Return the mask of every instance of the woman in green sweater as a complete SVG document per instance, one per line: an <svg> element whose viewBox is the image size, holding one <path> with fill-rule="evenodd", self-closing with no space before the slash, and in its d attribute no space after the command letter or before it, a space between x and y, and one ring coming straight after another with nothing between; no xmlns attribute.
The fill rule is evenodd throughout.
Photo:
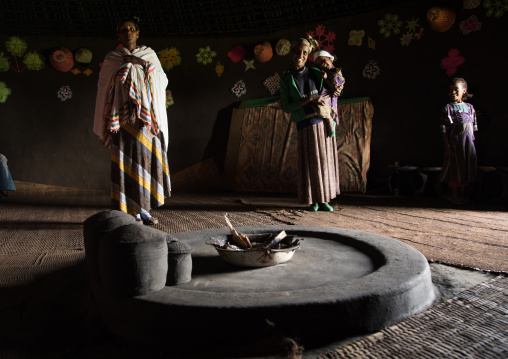
<svg viewBox="0 0 508 359"><path fill-rule="evenodd" d="M323 89L323 78L321 70L306 66L307 58L314 48L315 40L309 37L296 40L292 43L290 55L290 68L282 74L280 84L281 100L284 111L291 114L292 121L297 123L298 137L298 161L299 171L297 185L298 198L300 203L309 205L311 211L323 210L328 211L333 211L333 207L328 203L340 193L339 182L339 169L334 132L327 131L324 120L316 111L317 105L324 105L330 102L330 98Z"/></svg>

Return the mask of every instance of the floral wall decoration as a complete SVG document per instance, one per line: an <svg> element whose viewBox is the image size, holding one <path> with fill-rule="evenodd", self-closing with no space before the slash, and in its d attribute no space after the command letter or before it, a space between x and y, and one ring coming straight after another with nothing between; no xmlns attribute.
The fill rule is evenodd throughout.
<svg viewBox="0 0 508 359"><path fill-rule="evenodd" d="M216 55L216 52L211 49L210 46L207 46L203 48L200 48L198 53L196 54L197 62L202 64L205 65L212 63L213 59Z"/></svg>
<svg viewBox="0 0 508 359"><path fill-rule="evenodd" d="M464 0L463 3L463 8L466 9L474 9L478 7L480 5L481 1L482 0Z"/></svg>
<svg viewBox="0 0 508 359"><path fill-rule="evenodd" d="M172 105L174 104L174 99L171 91L170 90L166 90L166 100L165 107L167 108Z"/></svg>
<svg viewBox="0 0 508 359"><path fill-rule="evenodd" d="M374 79L379 75L381 71L378 65L374 60L370 60L366 66L364 67L363 74L364 77L370 79Z"/></svg>
<svg viewBox="0 0 508 359"><path fill-rule="evenodd" d="M228 56L234 63L238 62L242 60L246 53L246 50L240 45L236 45L238 46L234 46L228 53Z"/></svg>
<svg viewBox="0 0 508 359"><path fill-rule="evenodd" d="M365 31L363 30L351 30L349 34L350 36L348 42L349 45L352 46L361 46L362 44L362 40L365 34Z"/></svg>
<svg viewBox="0 0 508 359"><path fill-rule="evenodd" d="M281 39L276 43L276 47L275 45L277 55L282 56L289 54L290 50L290 41L286 39Z"/></svg>
<svg viewBox="0 0 508 359"><path fill-rule="evenodd" d="M392 34L396 35L400 33L400 29L403 24L403 23L399 18L399 16L395 14L387 13L384 18L384 19L378 21L378 24L380 28L380 33L386 38L390 37Z"/></svg>
<svg viewBox="0 0 508 359"><path fill-rule="evenodd" d="M224 71L224 65L223 65L219 62L221 61L217 62L215 68L215 72L217 73L218 77L221 77Z"/></svg>
<svg viewBox="0 0 508 359"><path fill-rule="evenodd" d="M419 25L419 19L416 19L412 18L411 20L407 21L406 20L407 24L405 28L408 31L400 38L402 47L403 46L409 46L412 40L416 38L420 40L421 36L419 38L420 32L420 31L423 32L423 28Z"/></svg>
<svg viewBox="0 0 508 359"><path fill-rule="evenodd" d="M5 103L8 97L12 92L11 89L8 88L5 82L0 82L0 103Z"/></svg>
<svg viewBox="0 0 508 359"><path fill-rule="evenodd" d="M162 68L167 71L168 71L181 64L181 58L179 50L174 47L170 47L172 48L167 48L157 53L159 59L161 63Z"/></svg>
<svg viewBox="0 0 508 359"><path fill-rule="evenodd" d="M450 49L448 53L448 56L441 61L441 68L443 68L448 76L451 76L456 73L458 66L462 65L465 61L464 57L460 55L460 51L457 49Z"/></svg>
<svg viewBox="0 0 508 359"><path fill-rule="evenodd" d="M70 86L63 86L58 90L57 95L58 97L62 102L72 98L72 92L70 88Z"/></svg>
<svg viewBox="0 0 508 359"><path fill-rule="evenodd" d="M235 83L235 85L231 88L231 92L237 96L238 98L243 95L246 94L247 91L245 83L243 80L240 80Z"/></svg>
<svg viewBox="0 0 508 359"><path fill-rule="evenodd" d="M38 71L44 68L45 64L44 60L41 55L34 51L29 52L25 53L28 47L25 41L18 37L13 36L5 43L7 50L14 58L16 66L11 66L9 59L5 56L3 52L0 52L0 71L7 71L11 69L16 72L21 72L26 69L36 71ZM20 68L20 65L18 61L24 54L23 61L24 67Z"/></svg>
<svg viewBox="0 0 508 359"><path fill-rule="evenodd" d="M491 16L495 16L493 17L499 18L503 16L505 11L508 11L508 0L485 0L483 4L483 6L486 10L486 15L490 17Z"/></svg>
<svg viewBox="0 0 508 359"><path fill-rule="evenodd" d="M318 25L314 31L310 31L305 33L315 39L318 43L320 48L332 53L334 52L334 46L333 42L336 38L336 34L331 31L326 32L326 28L322 25ZM311 56L308 57L311 59Z"/></svg>
<svg viewBox="0 0 508 359"><path fill-rule="evenodd" d="M479 20L475 15L471 15L468 19L464 20L459 23L459 27L461 31L464 35L471 33L471 32L480 30L482 26L482 24Z"/></svg>
<svg viewBox="0 0 508 359"><path fill-rule="evenodd" d="M255 69L254 62L255 60L253 59L251 60L243 60L243 62L244 62L246 66L245 71L249 70L250 69Z"/></svg>
<svg viewBox="0 0 508 359"><path fill-rule="evenodd" d="M263 83L267 88L272 96L276 94L280 89L280 77L278 73L277 72L272 76L268 77Z"/></svg>
<svg viewBox="0 0 508 359"><path fill-rule="evenodd" d="M76 50L74 56L75 61L80 65L85 66L89 66L92 60L92 53L89 49L83 48L79 48L81 49Z"/></svg>

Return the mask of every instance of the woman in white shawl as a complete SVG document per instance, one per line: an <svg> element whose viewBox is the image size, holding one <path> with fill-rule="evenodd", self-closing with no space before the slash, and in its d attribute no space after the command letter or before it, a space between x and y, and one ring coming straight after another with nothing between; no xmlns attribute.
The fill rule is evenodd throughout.
<svg viewBox="0 0 508 359"><path fill-rule="evenodd" d="M135 17L120 20L117 27L117 36L123 46L107 54L99 75L94 122L94 133L98 135L102 144L111 149L111 196L114 209L119 209L135 216L138 222L148 225L157 224L158 220L150 215L149 210L164 205L164 199L170 196L171 191L167 159L168 131L167 117L165 104L168 79L155 52L149 47L136 45L140 30Z"/></svg>

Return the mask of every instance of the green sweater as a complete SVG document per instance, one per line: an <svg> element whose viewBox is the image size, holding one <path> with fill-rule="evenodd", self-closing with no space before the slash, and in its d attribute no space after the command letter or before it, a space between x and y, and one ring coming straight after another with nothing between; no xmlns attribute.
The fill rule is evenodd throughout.
<svg viewBox="0 0 508 359"><path fill-rule="evenodd" d="M290 70L288 70L283 73L280 81L280 85L281 101L283 110L287 113L291 113L292 121L297 122L302 121L305 117L305 112L301 104L302 96L297 87L293 77ZM323 80L322 75L320 70L314 67L307 67L314 72L319 82L316 84L318 88L319 92L321 92L323 85Z"/></svg>

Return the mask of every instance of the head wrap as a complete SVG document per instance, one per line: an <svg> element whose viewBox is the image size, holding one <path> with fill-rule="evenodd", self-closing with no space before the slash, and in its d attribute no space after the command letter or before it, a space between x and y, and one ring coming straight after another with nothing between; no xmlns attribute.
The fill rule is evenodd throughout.
<svg viewBox="0 0 508 359"><path fill-rule="evenodd" d="M315 48L319 47L319 45L316 40L311 37L311 36L308 35L304 38L300 38L293 41L291 45L291 50L295 47L301 44L303 44L309 47L309 53L313 51Z"/></svg>
<svg viewBox="0 0 508 359"><path fill-rule="evenodd" d="M326 57L330 58L333 63L334 59L334 56L333 56L328 52L325 50L319 50L315 52L313 58L315 62L318 57Z"/></svg>

